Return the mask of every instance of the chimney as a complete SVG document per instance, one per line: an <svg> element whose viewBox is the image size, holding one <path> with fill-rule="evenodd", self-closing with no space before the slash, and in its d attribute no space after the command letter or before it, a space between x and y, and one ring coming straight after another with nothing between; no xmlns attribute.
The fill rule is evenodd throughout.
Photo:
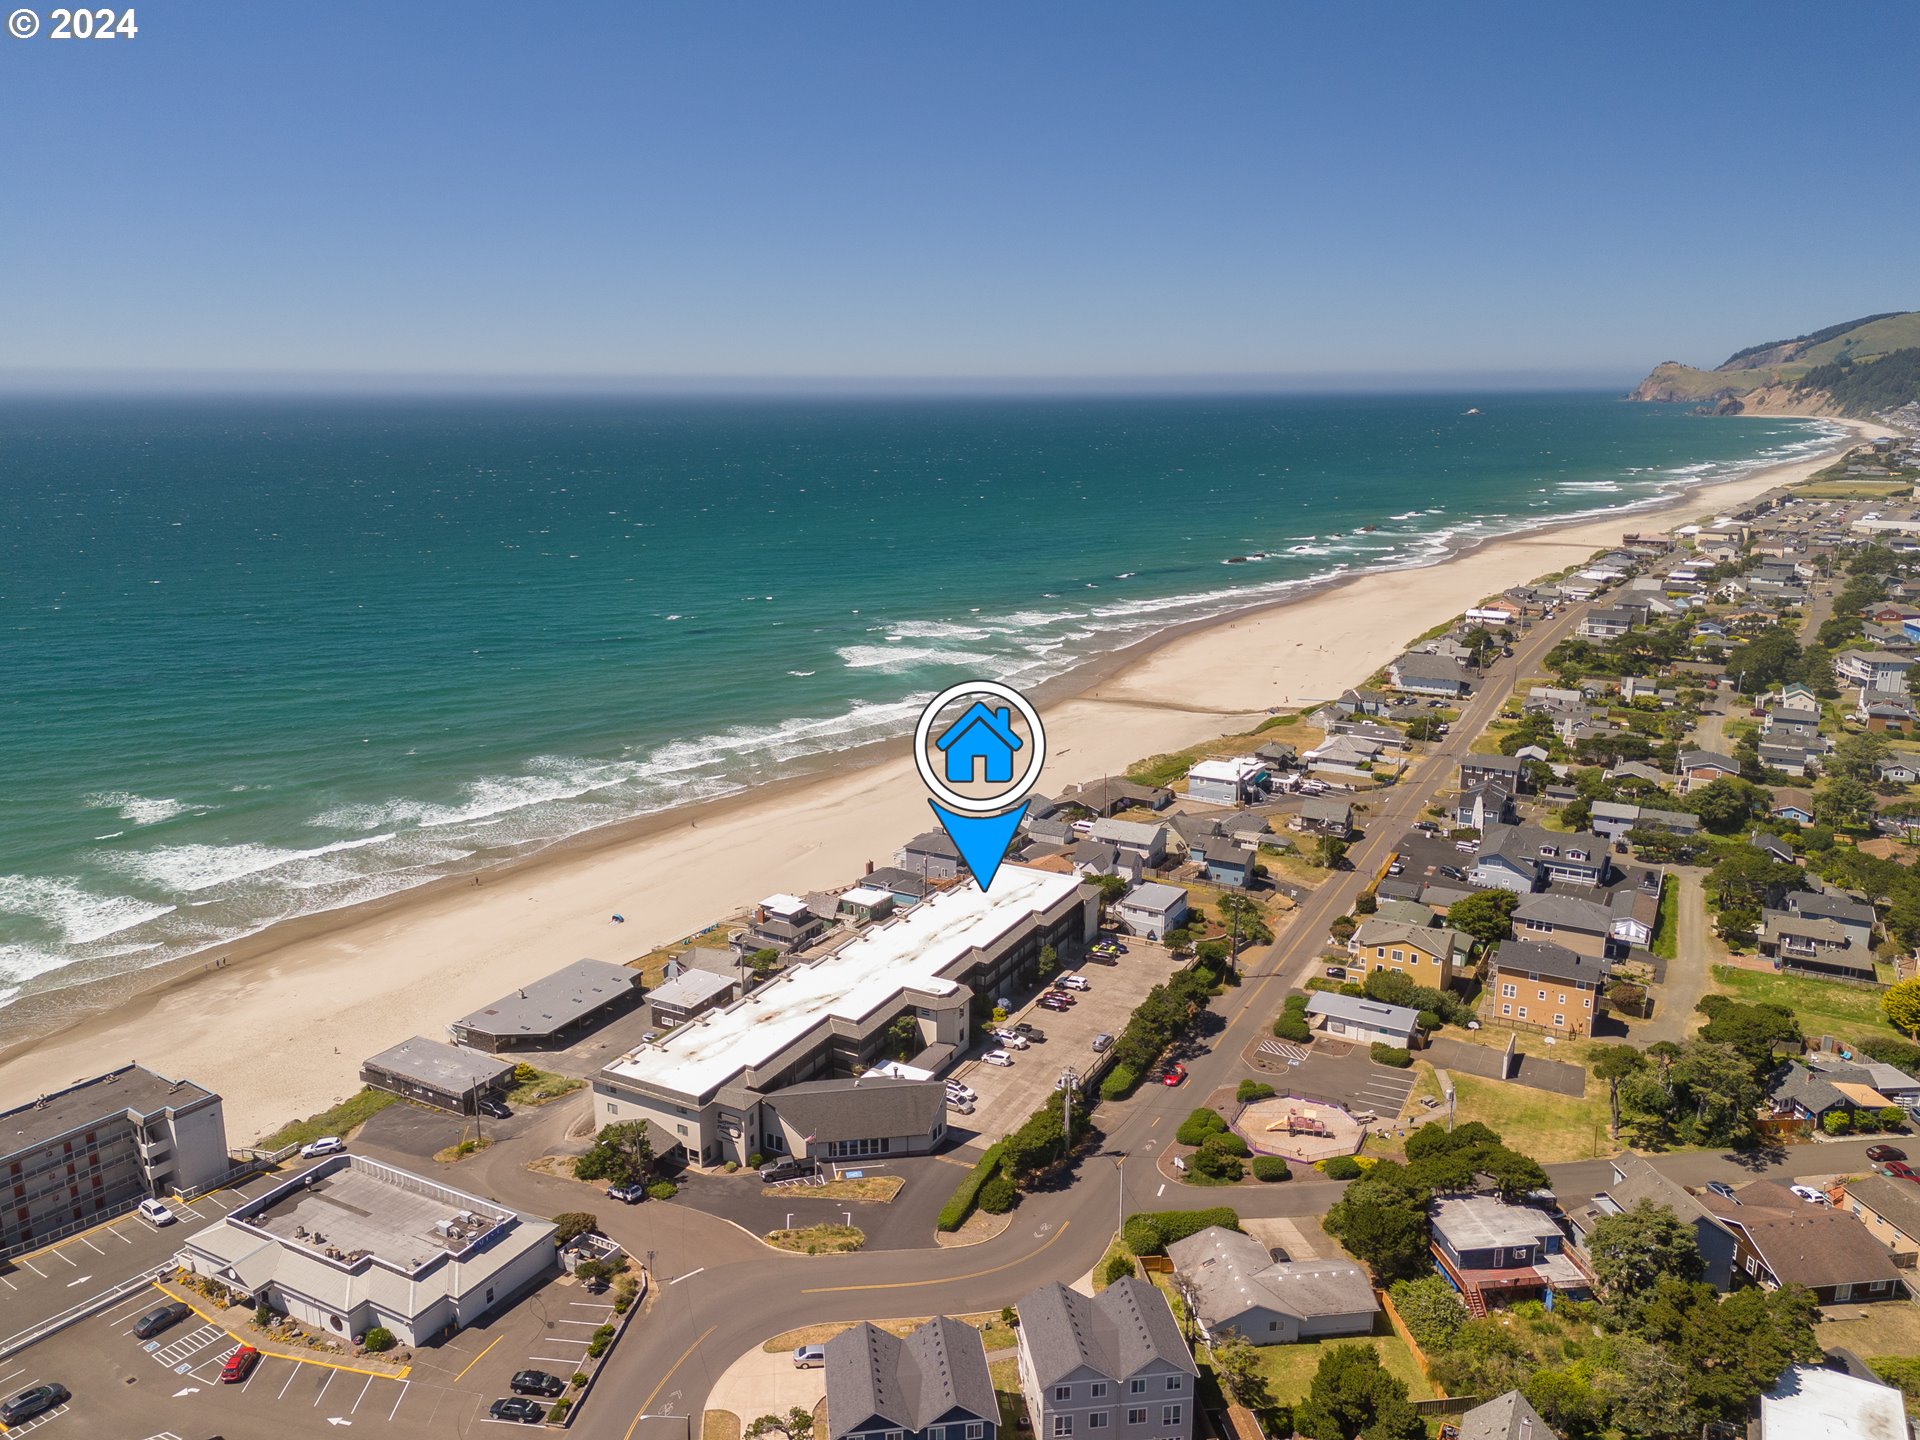
<svg viewBox="0 0 1920 1440"><path fill-rule="evenodd" d="M873 861L869 859L865 862L863 875L871 876L875 867Z"/></svg>

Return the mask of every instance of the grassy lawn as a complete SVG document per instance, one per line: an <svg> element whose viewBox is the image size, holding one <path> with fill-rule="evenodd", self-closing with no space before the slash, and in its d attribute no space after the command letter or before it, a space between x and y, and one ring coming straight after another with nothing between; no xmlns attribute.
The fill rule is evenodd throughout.
<svg viewBox="0 0 1920 1440"><path fill-rule="evenodd" d="M305 1119L290 1122L258 1141L259 1148L272 1150L295 1144L305 1144L325 1136L344 1136L382 1110L400 1100L397 1095L368 1087L361 1090L337 1105Z"/></svg>
<svg viewBox="0 0 1920 1440"><path fill-rule="evenodd" d="M586 1084L584 1080L541 1070L525 1064L516 1067L514 1084L507 1094L508 1103L514 1107L537 1106L578 1090ZM531 1074L522 1079L522 1075L530 1070Z"/></svg>
<svg viewBox="0 0 1920 1440"><path fill-rule="evenodd" d="M1616 1148L1606 1135L1608 1111L1605 1086L1589 1078L1586 1095L1575 1098L1451 1070L1456 1096L1455 1124L1478 1120L1502 1135L1512 1146L1544 1164L1610 1155ZM1416 1103L1420 1098L1439 1095L1432 1065L1418 1061L1419 1077L1410 1097L1412 1124L1445 1119L1444 1107L1430 1112ZM1552 1059L1573 1061L1576 1057L1557 1047Z"/></svg>
<svg viewBox="0 0 1920 1440"><path fill-rule="evenodd" d="M858 1228L840 1224L820 1224L812 1226L776 1229L764 1237L771 1245L803 1254L827 1254L857 1251L864 1245L864 1232Z"/></svg>
<svg viewBox="0 0 1920 1440"><path fill-rule="evenodd" d="M1410 1399L1418 1400L1434 1398L1434 1391L1403 1340L1395 1333L1258 1347L1261 1371L1276 1403L1292 1405L1305 1398L1323 1354L1337 1344L1365 1344L1376 1351L1384 1368L1407 1384Z"/></svg>
<svg viewBox="0 0 1920 1440"><path fill-rule="evenodd" d="M1716 965L1712 972L1715 988L1747 1002L1774 1001L1791 1007L1809 1039L1828 1032L1840 1038L1857 1040L1878 1036L1903 1038L1881 1015L1878 991L1845 983Z"/></svg>
<svg viewBox="0 0 1920 1440"><path fill-rule="evenodd" d="M783 1353L807 1344L824 1344L851 1327L855 1321L821 1323L797 1328L783 1333L765 1342L762 1348L767 1353ZM1012 1347L1015 1343L1014 1330L1004 1323L998 1310L959 1315L952 1317L980 1331L986 1351L991 1352ZM904 1336L926 1322L928 1315L906 1318L872 1321L875 1327L895 1335Z"/></svg>
<svg viewBox="0 0 1920 1440"><path fill-rule="evenodd" d="M1259 859L1271 873L1297 885L1316 887L1325 882L1332 872L1313 864L1296 851L1281 851L1273 846L1263 843L1259 850Z"/></svg>
<svg viewBox="0 0 1920 1440"><path fill-rule="evenodd" d="M710 1409L705 1412L702 1429L702 1440L741 1440L741 1419L730 1411Z"/></svg>
<svg viewBox="0 0 1920 1440"><path fill-rule="evenodd" d="M1669 960L1677 959L1677 937L1679 894L1679 887L1670 877L1662 889L1655 929L1649 943L1649 948L1655 956Z"/></svg>
<svg viewBox="0 0 1920 1440"><path fill-rule="evenodd" d="M1820 1321L1815 1326L1815 1338L1825 1348L1845 1347L1862 1356L1879 1355L1920 1356L1920 1307L1910 1302L1889 1302L1863 1307L1833 1307L1845 1311L1864 1309L1865 1318Z"/></svg>
<svg viewBox="0 0 1920 1440"><path fill-rule="evenodd" d="M992 1362L989 1368L1000 1411L1000 1434L1010 1436L1019 1434L1019 1423L1025 1412L1017 1361L1013 1359Z"/></svg>

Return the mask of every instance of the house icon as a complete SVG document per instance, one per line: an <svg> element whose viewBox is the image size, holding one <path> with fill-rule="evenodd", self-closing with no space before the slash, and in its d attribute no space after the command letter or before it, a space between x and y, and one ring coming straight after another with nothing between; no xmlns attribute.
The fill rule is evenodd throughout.
<svg viewBox="0 0 1920 1440"><path fill-rule="evenodd" d="M1009 709L991 708L976 700L934 743L945 755L945 776L948 783L961 784L981 780L986 783L1003 784L1013 782L1013 752L1025 747L1025 742L1013 731Z"/></svg>

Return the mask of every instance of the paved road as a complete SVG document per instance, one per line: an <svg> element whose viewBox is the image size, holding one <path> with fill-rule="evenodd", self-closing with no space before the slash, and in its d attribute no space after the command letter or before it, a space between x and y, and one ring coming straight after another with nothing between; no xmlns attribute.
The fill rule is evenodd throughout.
<svg viewBox="0 0 1920 1440"><path fill-rule="evenodd" d="M1657 997L1658 1007L1653 1017L1644 1023L1631 1023L1631 1039L1643 1047L1661 1041L1684 1042L1697 1016L1695 1006L1709 988L1713 960L1702 883L1703 871L1697 867L1672 867L1668 883L1678 886L1678 915L1676 957L1666 965L1665 982Z"/></svg>

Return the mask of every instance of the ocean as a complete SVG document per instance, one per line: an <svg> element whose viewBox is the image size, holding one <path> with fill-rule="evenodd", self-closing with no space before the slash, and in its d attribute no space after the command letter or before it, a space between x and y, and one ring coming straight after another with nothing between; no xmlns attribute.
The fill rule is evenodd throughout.
<svg viewBox="0 0 1920 1440"><path fill-rule="evenodd" d="M153 966L289 918L373 898L539 847L587 828L738 791L862 743L906 732L925 697L979 674L1029 686L1168 626L1224 613L1359 569L1430 564L1487 535L1642 502L1829 444L1835 426L1780 417L1714 421L1598 395L867 400L128 400L0 402L0 1006L33 992Z"/></svg>

